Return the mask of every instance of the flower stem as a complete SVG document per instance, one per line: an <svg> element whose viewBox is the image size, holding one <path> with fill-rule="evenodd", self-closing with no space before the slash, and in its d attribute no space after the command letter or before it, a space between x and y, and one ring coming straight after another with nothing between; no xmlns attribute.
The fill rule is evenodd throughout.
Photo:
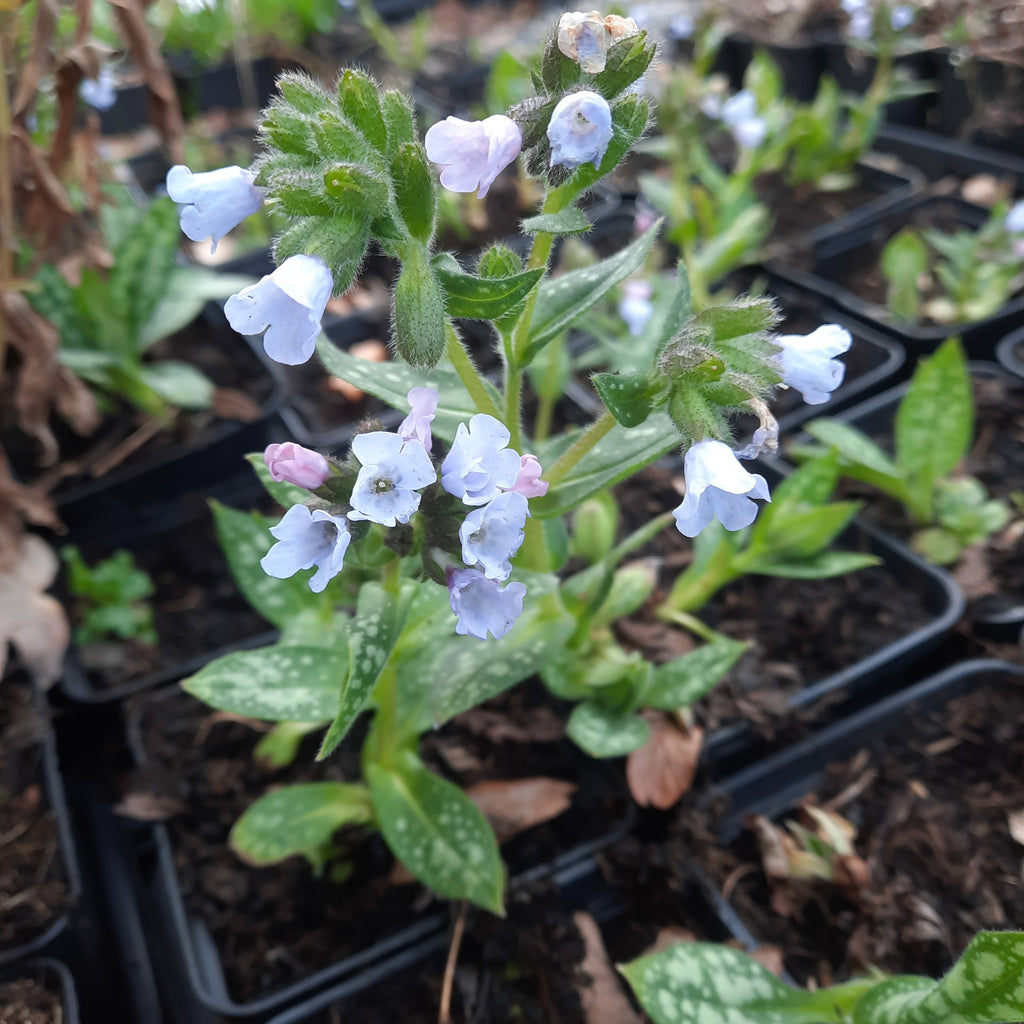
<svg viewBox="0 0 1024 1024"><path fill-rule="evenodd" d="M617 422L611 412L606 411L588 427L570 448L544 476L550 487L560 482L601 439L610 432Z"/></svg>
<svg viewBox="0 0 1024 1024"><path fill-rule="evenodd" d="M446 324L446 348L448 356L463 384L473 400L478 411L501 419L501 411L488 392L483 378L474 364L453 325L449 320Z"/></svg>
<svg viewBox="0 0 1024 1024"><path fill-rule="evenodd" d="M685 612L671 611L659 612L659 617L680 626L709 643L712 643L728 639L725 635L717 631L695 616Z"/></svg>

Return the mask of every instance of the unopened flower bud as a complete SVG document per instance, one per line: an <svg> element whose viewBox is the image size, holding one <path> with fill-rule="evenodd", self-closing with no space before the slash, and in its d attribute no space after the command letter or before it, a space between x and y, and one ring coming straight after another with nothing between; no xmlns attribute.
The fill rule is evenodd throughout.
<svg viewBox="0 0 1024 1024"><path fill-rule="evenodd" d="M264 461L273 480L280 482L286 482L312 491L322 486L330 474L330 465L325 457L320 453L291 442L278 444L270 444L264 452Z"/></svg>

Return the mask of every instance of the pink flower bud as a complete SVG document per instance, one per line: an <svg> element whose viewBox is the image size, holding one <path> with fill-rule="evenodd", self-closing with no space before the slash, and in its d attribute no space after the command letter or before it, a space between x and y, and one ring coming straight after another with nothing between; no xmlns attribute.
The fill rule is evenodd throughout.
<svg viewBox="0 0 1024 1024"><path fill-rule="evenodd" d="M547 494L549 484L540 479L543 470L536 456L531 454L525 454L521 456L519 472L511 490L519 493L528 498L541 497Z"/></svg>
<svg viewBox="0 0 1024 1024"><path fill-rule="evenodd" d="M307 489L314 490L322 485L330 474L330 466L326 458L321 454L291 442L272 444L267 447L264 453L265 462L272 478L278 482L285 482Z"/></svg>

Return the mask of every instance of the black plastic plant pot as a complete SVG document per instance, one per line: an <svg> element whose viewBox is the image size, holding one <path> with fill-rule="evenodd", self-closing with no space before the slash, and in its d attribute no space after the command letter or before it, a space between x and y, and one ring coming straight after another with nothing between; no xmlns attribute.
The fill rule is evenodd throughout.
<svg viewBox="0 0 1024 1024"><path fill-rule="evenodd" d="M262 395L256 417L248 420L219 419L187 441L170 443L151 454L93 479L88 479L56 492L58 513L73 539L115 536L123 543L161 531L204 515L207 498L231 493L245 475L252 476L243 460L247 453L262 449L279 434L278 417L282 396L274 371L262 350L255 350L255 359L245 341L229 329L217 334L217 343L238 352L239 362L244 361L251 369L255 383L252 393Z"/></svg>
<svg viewBox="0 0 1024 1024"><path fill-rule="evenodd" d="M997 360L1001 366L1020 377L1024 377L1024 327L1008 334L998 345L996 351Z"/></svg>
<svg viewBox="0 0 1024 1024"><path fill-rule="evenodd" d="M726 36L720 50L720 59L726 68L732 89L742 89L746 71L756 51L765 51L777 65L782 75L785 94L805 103L814 99L825 67L825 57L821 43L815 39L804 43L763 43L739 34Z"/></svg>
<svg viewBox="0 0 1024 1024"><path fill-rule="evenodd" d="M990 175L1002 182L1008 182L1016 190L1024 189L1024 158L970 144L916 128L887 125L880 130L873 147L879 151L893 154L920 171L932 182L948 177L966 178L982 174Z"/></svg>
<svg viewBox="0 0 1024 1024"><path fill-rule="evenodd" d="M71 942L70 927L73 916L82 896L82 877L72 832L70 818L60 773L55 733L49 725L48 712L44 700L32 691L25 679L5 678L3 685L27 695L24 707L36 722L45 723L47 728L36 744L22 750L5 747L4 754L12 780L17 773L29 785L38 786L43 794L43 802L53 823L54 838L57 849L51 851L52 863L59 865L60 878L64 891L60 902L61 906L48 923L42 924L31 937L14 946L0 947L0 967L25 963L29 958L42 954L58 953ZM48 865L44 881L50 881L56 877L52 867Z"/></svg>
<svg viewBox="0 0 1024 1024"><path fill-rule="evenodd" d="M10 967L0 970L0 1011L4 1012L4 1019L12 1022L38 1020L36 1016L18 1016L18 1005L7 1003L5 996L5 986L12 983L29 982L41 987L54 996L58 1004L57 1011L61 1016L51 1018L60 1024L79 1024L80 1018L78 1000L73 977L67 966L61 961L49 958L40 958L16 967ZM7 1017L6 1013L13 1013L12 1017Z"/></svg>
<svg viewBox="0 0 1024 1024"><path fill-rule="evenodd" d="M1024 634L1024 592L1011 582L1010 586L972 601L964 607L969 624L980 635L998 642L1016 643ZM885 446L888 438L890 452L893 424L899 403L910 385L905 383L862 402L836 417L840 421L856 428ZM1000 430L994 425L980 432L992 435L987 444L978 446L968 457L975 465L968 467L991 489L1008 497L1024 486L1024 480L1008 479L1001 468L985 472L985 455L992 447ZM1024 409L1024 375L1015 374L996 363L976 361L969 364L972 379L976 381L1007 382L1019 395ZM977 402L976 419L984 423L986 416L996 414L1000 411ZM991 561L998 566L1006 563L1005 554L993 553ZM1008 336L1007 340L1019 340L1024 334L1024 329Z"/></svg>
<svg viewBox="0 0 1024 1024"><path fill-rule="evenodd" d="M953 63L948 53L939 66L937 101L933 129L940 133L1014 155L1024 151L1024 67L974 56Z"/></svg>
<svg viewBox="0 0 1024 1024"><path fill-rule="evenodd" d="M900 209L887 212L865 221L850 230L822 235L815 248L815 268L813 272L773 265L773 270L797 286L813 291L825 300L902 343L911 357L930 352L952 334L961 337L970 356L977 359L992 358L996 342L1024 315L1024 294L1013 297L1000 310L983 320L954 324L906 324L893 319L884 305L885 283L878 268L883 247L898 231L908 226L941 228L945 230L979 229L989 215L986 209L958 199L925 196Z"/></svg>
<svg viewBox="0 0 1024 1024"><path fill-rule="evenodd" d="M229 63L212 68L202 68L186 56L176 56L169 60L180 102L187 117L217 109L238 110L248 108L258 110L265 106L276 92L276 76L286 68L274 58L264 57L251 61L247 67Z"/></svg>

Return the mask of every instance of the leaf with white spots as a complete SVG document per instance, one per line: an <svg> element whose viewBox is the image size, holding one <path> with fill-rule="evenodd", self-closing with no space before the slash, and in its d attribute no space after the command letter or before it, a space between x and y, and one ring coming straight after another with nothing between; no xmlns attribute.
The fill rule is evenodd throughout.
<svg viewBox="0 0 1024 1024"><path fill-rule="evenodd" d="M502 915L505 872L494 834L484 815L459 788L428 771L414 754L406 750L389 768L373 762L368 765L366 771L378 824L390 848L409 871L438 895L453 900L466 899L496 914Z"/></svg>
<svg viewBox="0 0 1024 1024"><path fill-rule="evenodd" d="M584 701L574 708L567 725L567 735L583 750L595 758L611 758L624 756L644 745L649 736L649 725L644 719L631 713L617 714L592 701Z"/></svg>
<svg viewBox="0 0 1024 1024"><path fill-rule="evenodd" d="M339 696L348 674L350 653L333 648L277 645L253 650L233 652L209 663L197 673L182 682L183 689L212 707L246 717L269 721L327 722L334 718L338 710Z"/></svg>
<svg viewBox="0 0 1024 1024"><path fill-rule="evenodd" d="M401 631L416 585L409 582L403 585L401 598L397 599L379 584L367 582L360 590L355 617L350 624L348 635L351 664L350 670L341 688L338 711L317 755L317 760L323 760L337 748L358 714L363 710L374 686L386 665Z"/></svg>
<svg viewBox="0 0 1024 1024"><path fill-rule="evenodd" d="M642 706L672 711L681 708L690 706L710 691L735 664L748 648L748 643L722 638L657 667L653 672L638 702Z"/></svg>
<svg viewBox="0 0 1024 1024"><path fill-rule="evenodd" d="M781 982L765 968L744 954L724 946L695 942L681 943L633 961L620 967L641 1005L656 1024L841 1024L847 1020L850 1009L875 982L859 981L816 992L804 992Z"/></svg>
<svg viewBox="0 0 1024 1024"><path fill-rule="evenodd" d="M243 595L252 607L277 628L284 628L289 619L306 609L322 607L323 602L321 595L313 594L304 578L277 579L267 575L259 564L261 559L275 542L269 531L272 521L257 513L244 513L211 500L211 508L220 545L226 556L231 573Z"/></svg>
<svg viewBox="0 0 1024 1024"><path fill-rule="evenodd" d="M368 790L364 786L334 782L318 782L287 786L271 791L254 802L237 821L230 834L229 844L244 862L259 867L274 864L296 854L304 855L318 873L332 852L331 839L336 830L345 824L368 824L374 820L373 807Z"/></svg>
<svg viewBox="0 0 1024 1024"><path fill-rule="evenodd" d="M1013 1024L1024 1020L1024 932L979 932L953 967L940 981L910 976L896 977L882 982L861 1001L854 1014L854 1024Z"/></svg>

